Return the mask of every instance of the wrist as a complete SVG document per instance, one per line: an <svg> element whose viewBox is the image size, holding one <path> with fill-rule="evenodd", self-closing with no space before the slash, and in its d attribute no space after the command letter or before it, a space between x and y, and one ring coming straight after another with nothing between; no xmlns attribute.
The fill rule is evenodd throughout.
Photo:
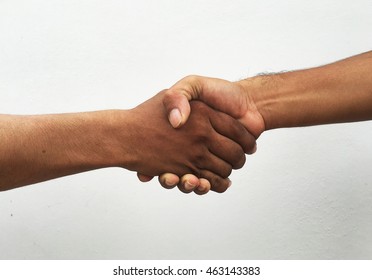
<svg viewBox="0 0 372 280"><path fill-rule="evenodd" d="M312 90L307 82L308 76L309 74L307 70L299 71L266 75L262 75L239 81L244 88L246 93L252 101L263 120L264 124L264 130L269 130L278 128L299 126L306 125L306 114L303 114L304 110L304 103L300 99Z"/></svg>
<svg viewBox="0 0 372 280"><path fill-rule="evenodd" d="M129 111L125 110L104 110L100 111L75 114L67 118L73 119L74 125L69 133L69 139L63 140L71 162L75 165L87 170L110 167L127 167L131 161L131 151L133 147L131 144L132 135L131 130L131 122L129 116Z"/></svg>
<svg viewBox="0 0 372 280"><path fill-rule="evenodd" d="M278 120L276 114L278 114L278 110L275 108L279 105L278 102L278 95L282 87L282 81L278 73L273 75L262 75L246 79L241 82L245 85L246 91L250 96L257 109L257 110L262 117L264 123L265 131L279 127Z"/></svg>
<svg viewBox="0 0 372 280"><path fill-rule="evenodd" d="M247 101L248 106L247 114L252 115L252 113L258 116L256 119L260 119L261 123L258 127L259 134L263 133L264 131L276 128L275 120L276 118L275 113L277 113L275 109L276 103L276 95L279 91L280 87L279 88L280 77L276 75L268 75L264 76L258 76L252 77L236 82L243 90L243 93Z"/></svg>
<svg viewBox="0 0 372 280"><path fill-rule="evenodd" d="M131 170L133 170L133 167L138 160L135 151L137 146L139 145L137 135L136 121L133 117L133 110L105 110L105 116L102 123L100 144L103 148L103 152L100 156L100 162L106 167L119 167Z"/></svg>
<svg viewBox="0 0 372 280"><path fill-rule="evenodd" d="M120 165L120 159L121 149L123 145L118 137L118 132L121 130L126 130L126 122L123 123L119 121L126 112L121 110L104 110L102 111L90 112L74 114L71 117L67 115L68 118L74 119L74 125L71 129L69 140L65 140L66 145L72 162L88 170L109 167L116 167Z"/></svg>

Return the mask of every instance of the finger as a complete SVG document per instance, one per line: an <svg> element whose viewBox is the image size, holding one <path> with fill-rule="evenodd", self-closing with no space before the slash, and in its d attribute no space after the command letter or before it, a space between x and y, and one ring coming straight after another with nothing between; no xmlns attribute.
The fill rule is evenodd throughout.
<svg viewBox="0 0 372 280"><path fill-rule="evenodd" d="M214 137L215 139L209 144L209 148L210 152L220 159L225 161L230 164L233 169L239 169L243 167L245 163L246 159L245 154L241 146L232 140L224 136L218 134ZM216 173L217 173L214 169L206 168ZM227 177L231 174L226 175L221 177Z"/></svg>
<svg viewBox="0 0 372 280"><path fill-rule="evenodd" d="M254 154L257 150L257 144L255 144L253 148L249 151L248 150L248 154Z"/></svg>
<svg viewBox="0 0 372 280"><path fill-rule="evenodd" d="M182 91L174 90L168 90L165 94L163 100L163 104L169 121L174 128L177 128L183 125L187 120L190 114L190 105L188 99Z"/></svg>
<svg viewBox="0 0 372 280"><path fill-rule="evenodd" d="M202 77L191 75L184 78L179 81L169 89L167 90L163 99L163 104L166 110L171 125L175 128L182 126L188 120L190 113L190 108L189 101L196 99L200 99L203 94L203 81Z"/></svg>
<svg viewBox="0 0 372 280"><path fill-rule="evenodd" d="M200 184L199 185L193 192L199 195L203 195L209 192L211 186L210 182L206 179L202 178L199 179Z"/></svg>
<svg viewBox="0 0 372 280"><path fill-rule="evenodd" d="M180 180L178 176L174 174L170 173L165 173L161 175L160 175L158 179L159 179L159 183L165 188L167 189L171 189L173 188L178 184Z"/></svg>
<svg viewBox="0 0 372 280"><path fill-rule="evenodd" d="M200 183L199 179L194 175L192 174L187 174L183 176L182 177L178 185L178 187L180 191L185 193L189 193L193 191L198 187L199 187Z"/></svg>
<svg viewBox="0 0 372 280"><path fill-rule="evenodd" d="M224 113L220 112L213 112L210 116L210 121L214 129L220 134L232 140L237 143L241 146L245 153L253 153L256 145L256 138L250 133L246 129L240 122L228 115Z"/></svg>
<svg viewBox="0 0 372 280"><path fill-rule="evenodd" d="M142 182L148 182L152 180L153 178L153 176L150 176L139 173L137 173L137 175L138 179Z"/></svg>
<svg viewBox="0 0 372 280"><path fill-rule="evenodd" d="M200 172L197 171L199 170L209 170L210 172L215 174L223 178L225 178L229 177L232 172L233 166L228 162L221 157L220 156L216 156L212 151L208 149L206 152L199 156L195 164L195 165L198 169L194 172L193 173L197 175L200 178L206 178L203 176L201 176ZM216 141L222 141L222 137L216 137ZM226 153L230 153L229 152L227 147ZM229 156L225 155L225 159ZM233 144L234 146L238 146L239 145ZM244 155L244 153L241 154Z"/></svg>
<svg viewBox="0 0 372 280"><path fill-rule="evenodd" d="M231 180L227 178L223 178L207 170L204 170L200 172L200 176L204 178L209 181L211 185L210 190L220 193L222 193L226 191L231 185Z"/></svg>

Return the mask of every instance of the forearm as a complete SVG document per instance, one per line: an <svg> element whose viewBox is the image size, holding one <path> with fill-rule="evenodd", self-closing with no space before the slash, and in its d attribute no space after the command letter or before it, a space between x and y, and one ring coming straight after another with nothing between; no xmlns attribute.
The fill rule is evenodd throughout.
<svg viewBox="0 0 372 280"><path fill-rule="evenodd" d="M253 101L265 122L265 130L284 127L292 127L367 120L372 120L372 51L334 63L320 67L304 70L265 76L260 76L240 82L250 94Z"/></svg>
<svg viewBox="0 0 372 280"><path fill-rule="evenodd" d="M118 141L114 136L118 126L114 116L120 111L101 111L95 112L70 114L26 116L0 115L0 191L77 173L99 168L120 165L117 157ZM121 162L129 161L130 155L126 158L121 150ZM122 123L121 129L125 129L125 123Z"/></svg>

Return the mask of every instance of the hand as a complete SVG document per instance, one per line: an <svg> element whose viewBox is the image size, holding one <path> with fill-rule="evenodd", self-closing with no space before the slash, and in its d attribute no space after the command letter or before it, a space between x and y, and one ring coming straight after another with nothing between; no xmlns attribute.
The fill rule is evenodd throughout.
<svg viewBox="0 0 372 280"><path fill-rule="evenodd" d="M134 159L131 165L127 168L149 176L157 176L166 172L170 172L178 176L190 173L200 178L204 178L210 182L214 191L223 192L229 187L231 181L227 179L233 169L241 168L245 162L245 153L252 149L255 144L255 138L249 133L244 128L239 122L224 113L215 111L201 102L194 101L190 103L193 113L186 124L176 130L169 124L163 102L165 92L162 92L130 111L132 130L125 132L133 134L133 138L138 140L131 145L131 151L134 155ZM182 191L189 192L187 185ZM204 186L207 181L201 180Z"/></svg>
<svg viewBox="0 0 372 280"><path fill-rule="evenodd" d="M244 83L254 83L253 79L234 83L225 80L196 76L188 76L178 82L168 90L165 93L163 101L169 120L173 127L178 128L186 123L190 115L191 109L189 101L195 99L200 100L215 109L226 113L240 121L249 132L258 138L265 129L264 121L261 115L258 111L247 87ZM167 188L173 185L179 184L179 188L187 188L193 190L201 194L208 192L209 183L204 180L198 180L198 178L190 174L184 176L181 180L175 174L167 173L158 178L162 186ZM146 181L152 178L138 173L140 181ZM255 144L247 151L250 155L256 151Z"/></svg>
<svg viewBox="0 0 372 280"><path fill-rule="evenodd" d="M240 121L244 125L247 130L258 138L265 128L263 119L261 115L258 111L251 95L247 90L248 86L243 83L253 83L253 79L236 82L232 82L225 80L215 78L211 78L199 76L188 76L178 82L165 92L163 103L168 115L169 120L173 127L177 128L182 126L188 119L191 111L189 101L194 100L199 100L211 107L217 110L225 113Z"/></svg>

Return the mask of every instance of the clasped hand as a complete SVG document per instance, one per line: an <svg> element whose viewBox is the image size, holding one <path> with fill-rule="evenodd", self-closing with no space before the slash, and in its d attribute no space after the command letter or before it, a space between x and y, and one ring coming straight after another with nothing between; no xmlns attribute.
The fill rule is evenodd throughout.
<svg viewBox="0 0 372 280"><path fill-rule="evenodd" d="M239 85L223 80L194 76L189 76L180 81L171 88L163 91L151 99L135 108L138 122L145 131L151 131L148 141L144 141L139 147L148 151L141 150L141 154L146 154L150 165L143 165L143 161L132 168L138 172L139 179L144 182L151 180L155 176L159 175L159 181L164 188L171 188L177 186L183 192L188 193L193 191L198 194L204 194L211 190L218 192L224 192L232 184L228 177L234 169L240 169L245 164L245 154L253 154L256 149L256 139L263 129L259 119L252 109L249 115L247 108L250 104ZM146 122L140 120L146 118ZM249 131L246 127L251 127Z"/></svg>

